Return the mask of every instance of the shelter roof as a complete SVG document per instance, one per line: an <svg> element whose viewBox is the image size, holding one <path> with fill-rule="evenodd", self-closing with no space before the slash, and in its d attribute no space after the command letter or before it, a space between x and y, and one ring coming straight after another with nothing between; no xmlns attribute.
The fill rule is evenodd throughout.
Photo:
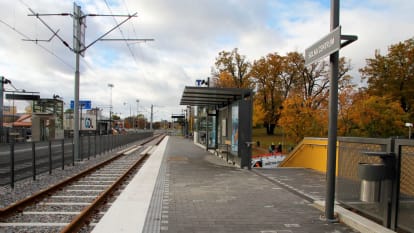
<svg viewBox="0 0 414 233"><path fill-rule="evenodd" d="M207 87L199 87L185 86L180 103L180 105L199 106L216 106L220 107L228 105L235 101L248 97L252 95L252 90L248 89L238 88L229 88Z"/></svg>

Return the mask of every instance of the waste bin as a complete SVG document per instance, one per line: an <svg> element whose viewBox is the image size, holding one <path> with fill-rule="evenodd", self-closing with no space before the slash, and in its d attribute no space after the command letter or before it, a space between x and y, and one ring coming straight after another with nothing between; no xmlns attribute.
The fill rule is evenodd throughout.
<svg viewBox="0 0 414 233"><path fill-rule="evenodd" d="M394 175L394 157L392 154L381 152L365 152L364 154L371 156L378 156L382 159L382 163L358 163L358 176L361 180L360 200L364 202L380 202L381 196L381 187L386 180L391 180Z"/></svg>
<svg viewBox="0 0 414 233"><path fill-rule="evenodd" d="M361 180L360 200L364 202L379 202L380 200L381 182L386 179L387 168L385 164L381 164L359 163L358 166L358 175Z"/></svg>

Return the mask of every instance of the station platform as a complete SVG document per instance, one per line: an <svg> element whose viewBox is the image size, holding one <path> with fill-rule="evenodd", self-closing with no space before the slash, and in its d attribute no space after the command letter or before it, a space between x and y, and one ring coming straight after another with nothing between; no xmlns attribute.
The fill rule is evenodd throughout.
<svg viewBox="0 0 414 233"><path fill-rule="evenodd" d="M325 193L325 181L324 174L309 169L297 168L253 169L249 170L237 168L196 145L191 140L171 136L165 138L152 154L144 165L92 231L102 233L111 232L141 232L208 233L228 233L232 232L245 233L310 233L333 232L337 233L360 232L393 232L339 207L335 207L340 221L336 223L325 221L322 217L323 213L323 201Z"/></svg>

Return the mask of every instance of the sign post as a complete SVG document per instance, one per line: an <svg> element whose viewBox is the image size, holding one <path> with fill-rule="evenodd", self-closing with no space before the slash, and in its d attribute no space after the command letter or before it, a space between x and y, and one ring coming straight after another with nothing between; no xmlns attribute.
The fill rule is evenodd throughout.
<svg viewBox="0 0 414 233"><path fill-rule="evenodd" d="M339 60L339 49L357 40L357 36L341 35L341 28L339 22L339 0L331 0L331 23L330 28L331 32L320 40L305 50L305 65L309 65L329 55L330 57L330 76L329 80L330 84L329 95L329 111L328 134L327 162L326 185L325 210L325 219L330 222L334 222L338 221L334 215L335 189L336 168L337 134L338 99ZM341 39L346 40L344 43L341 43Z"/></svg>
<svg viewBox="0 0 414 233"><path fill-rule="evenodd" d="M330 78L329 108L328 129L327 164L326 185L325 208L325 216L326 220L332 222L336 222L337 220L334 215L335 193L336 164L337 127L338 105L338 90L339 56L339 49L334 52L330 54ZM340 26L339 25L339 0L331 0L331 31Z"/></svg>

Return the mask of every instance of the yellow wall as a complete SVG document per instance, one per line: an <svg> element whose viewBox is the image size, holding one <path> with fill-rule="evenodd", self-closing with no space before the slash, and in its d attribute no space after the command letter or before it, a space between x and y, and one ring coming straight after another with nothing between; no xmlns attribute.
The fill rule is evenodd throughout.
<svg viewBox="0 0 414 233"><path fill-rule="evenodd" d="M302 142L297 146L295 148L280 165L280 167L300 167L309 168L326 173L327 151L327 138L304 138ZM336 163L338 163L338 159L336 159Z"/></svg>

